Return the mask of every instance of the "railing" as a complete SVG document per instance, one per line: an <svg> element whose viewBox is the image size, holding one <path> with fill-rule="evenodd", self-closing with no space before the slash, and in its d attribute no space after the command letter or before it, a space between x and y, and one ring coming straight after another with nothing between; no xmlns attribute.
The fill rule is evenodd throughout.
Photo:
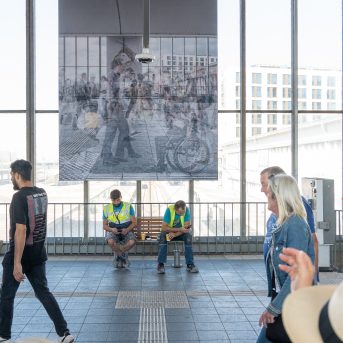
<svg viewBox="0 0 343 343"><path fill-rule="evenodd" d="M191 209L195 250L196 253L210 254L231 253L261 253L265 234L265 223L269 214L265 202L249 202L245 203L233 202L213 202L209 203L193 203L188 205ZM47 243L47 249L50 254L109 254L110 250L105 243L102 222L103 203L50 203L48 212ZM342 210L336 210L336 243L333 248L333 255L332 259L335 269L343 271L343 255ZM168 204L164 203L133 203L137 217L162 217ZM8 243L9 221L9 203L0 203L0 239ZM151 247L151 242L140 242L149 248L142 249L136 246L134 252L138 254L156 253L156 248ZM240 206L246 206L246 221L245 236L240 235L242 231L240 217Z"/></svg>

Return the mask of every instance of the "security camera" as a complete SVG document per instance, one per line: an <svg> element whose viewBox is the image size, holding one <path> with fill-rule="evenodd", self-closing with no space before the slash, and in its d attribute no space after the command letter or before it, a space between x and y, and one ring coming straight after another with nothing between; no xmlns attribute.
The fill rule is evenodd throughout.
<svg viewBox="0 0 343 343"><path fill-rule="evenodd" d="M149 49L144 47L141 54L137 54L135 57L136 60L141 63L150 63L154 61L155 57L154 55L150 54Z"/></svg>

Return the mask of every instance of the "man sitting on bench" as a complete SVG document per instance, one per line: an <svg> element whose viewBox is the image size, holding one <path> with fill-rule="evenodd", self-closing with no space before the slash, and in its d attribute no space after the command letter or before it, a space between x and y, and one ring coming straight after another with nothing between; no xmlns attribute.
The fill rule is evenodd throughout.
<svg viewBox="0 0 343 343"><path fill-rule="evenodd" d="M179 199L174 205L170 205L166 210L163 219L161 232L158 239L159 244L158 261L157 272L164 275L165 271L164 265L167 258L167 239L173 241L183 241L185 246L185 257L188 271L192 273L198 273L198 269L193 263L192 236L190 230L190 211L185 202Z"/></svg>
<svg viewBox="0 0 343 343"><path fill-rule="evenodd" d="M131 204L127 202L122 202L121 192L116 189L110 192L111 203L103 207L103 228L106 232L106 241L114 253L113 265L117 268L125 268L129 266L128 255L128 251L135 245L136 237L132 231L135 227L137 223L134 210Z"/></svg>

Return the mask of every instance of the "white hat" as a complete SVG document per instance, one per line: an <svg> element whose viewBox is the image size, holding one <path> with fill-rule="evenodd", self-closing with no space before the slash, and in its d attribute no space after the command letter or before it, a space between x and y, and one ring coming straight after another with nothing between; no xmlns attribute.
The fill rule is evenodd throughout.
<svg viewBox="0 0 343 343"><path fill-rule="evenodd" d="M286 330L290 338L293 343L321 343L325 342L336 343L343 342L343 282L339 285L323 285L304 288L298 290L290 294L286 299L283 306L282 311L283 322Z"/></svg>
<svg viewBox="0 0 343 343"><path fill-rule="evenodd" d="M16 340L16 343L54 343L54 342L45 338L33 337L29 337L31 338L24 338Z"/></svg>

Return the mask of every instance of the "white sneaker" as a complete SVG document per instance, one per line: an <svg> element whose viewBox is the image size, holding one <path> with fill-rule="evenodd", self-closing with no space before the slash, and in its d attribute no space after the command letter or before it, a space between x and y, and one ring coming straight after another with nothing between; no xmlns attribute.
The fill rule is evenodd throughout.
<svg viewBox="0 0 343 343"><path fill-rule="evenodd" d="M0 336L0 343L13 343L15 342L10 339L7 339Z"/></svg>
<svg viewBox="0 0 343 343"><path fill-rule="evenodd" d="M62 337L59 338L58 342L61 343L73 343L75 339L74 338L73 336L67 333L68 334L66 334Z"/></svg>

